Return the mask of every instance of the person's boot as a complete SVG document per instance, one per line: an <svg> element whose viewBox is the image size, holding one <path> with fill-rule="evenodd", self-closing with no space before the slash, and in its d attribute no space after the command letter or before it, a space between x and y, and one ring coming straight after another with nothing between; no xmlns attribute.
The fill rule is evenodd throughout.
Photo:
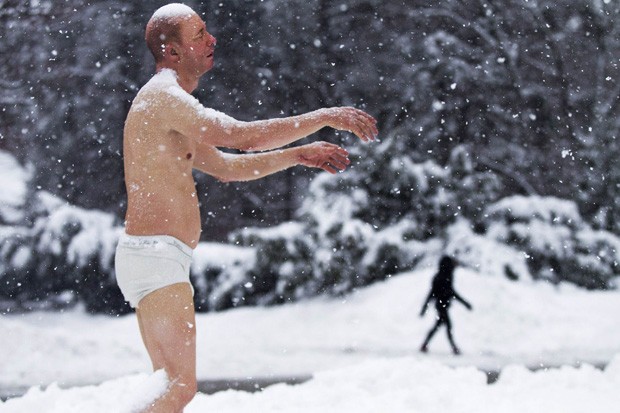
<svg viewBox="0 0 620 413"><path fill-rule="evenodd" d="M461 353L460 349L458 347L454 346L453 347L453 354L456 355L460 355Z"/></svg>
<svg viewBox="0 0 620 413"><path fill-rule="evenodd" d="M428 346L425 344L424 344L420 347L419 351L423 353L427 353L428 351Z"/></svg>

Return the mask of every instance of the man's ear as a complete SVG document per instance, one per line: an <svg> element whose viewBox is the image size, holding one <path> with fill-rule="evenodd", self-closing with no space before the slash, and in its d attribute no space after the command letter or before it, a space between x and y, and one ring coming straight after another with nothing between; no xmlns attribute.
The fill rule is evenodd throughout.
<svg viewBox="0 0 620 413"><path fill-rule="evenodd" d="M181 57L179 51L180 50L179 45L173 42L171 43L166 44L165 49L165 53L167 58L173 62L177 63L180 61Z"/></svg>

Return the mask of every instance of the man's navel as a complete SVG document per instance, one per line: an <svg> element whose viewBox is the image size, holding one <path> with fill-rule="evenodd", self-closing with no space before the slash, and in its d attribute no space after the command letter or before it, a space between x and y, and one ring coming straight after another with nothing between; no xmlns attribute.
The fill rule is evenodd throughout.
<svg viewBox="0 0 620 413"><path fill-rule="evenodd" d="M187 153L186 158L188 160L190 160L192 157L192 153Z"/></svg>

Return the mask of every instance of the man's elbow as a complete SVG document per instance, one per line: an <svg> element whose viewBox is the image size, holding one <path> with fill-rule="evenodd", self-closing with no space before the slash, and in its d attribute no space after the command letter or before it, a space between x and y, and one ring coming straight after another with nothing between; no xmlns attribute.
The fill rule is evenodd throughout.
<svg viewBox="0 0 620 413"><path fill-rule="evenodd" d="M215 178L222 183L229 183L234 181L234 179L232 177L223 175L216 175Z"/></svg>
<svg viewBox="0 0 620 413"><path fill-rule="evenodd" d="M236 145L235 145L234 149L236 149L245 152L252 152L256 151L261 150L254 145L250 142L241 142Z"/></svg>
<svg viewBox="0 0 620 413"><path fill-rule="evenodd" d="M250 180L253 179L243 174L233 173L235 172L229 172L231 173L226 173L215 175L214 176L217 180L223 183L237 182L241 182Z"/></svg>
<svg viewBox="0 0 620 413"><path fill-rule="evenodd" d="M253 137L249 138L241 139L238 143L234 149L237 149L244 152L254 152L263 151L267 150L272 149L264 140L259 137Z"/></svg>
<svg viewBox="0 0 620 413"><path fill-rule="evenodd" d="M256 170L251 172L247 170L235 170L222 174L217 175L216 179L223 183L238 182L245 182L255 180L260 178L265 175Z"/></svg>
<svg viewBox="0 0 620 413"><path fill-rule="evenodd" d="M239 121L234 121L225 126L225 133L221 135L224 141L222 146L229 148L247 152L259 150L260 144L260 137L253 133L249 126L249 122Z"/></svg>
<svg viewBox="0 0 620 413"><path fill-rule="evenodd" d="M238 124L232 131L231 135L238 138L236 139L231 139L231 142L234 146L234 148L245 152L251 152L262 151L271 149L269 141L263 132L255 131L247 122Z"/></svg>

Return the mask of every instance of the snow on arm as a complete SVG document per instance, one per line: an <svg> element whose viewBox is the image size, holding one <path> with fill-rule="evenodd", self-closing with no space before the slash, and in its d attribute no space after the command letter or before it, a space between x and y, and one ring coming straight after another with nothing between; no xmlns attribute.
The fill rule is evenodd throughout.
<svg viewBox="0 0 620 413"><path fill-rule="evenodd" d="M216 110L205 107L194 97L179 87L171 86L166 91L174 100L179 109L178 113L180 122L188 123L187 127L183 125L178 126L182 129L190 130L194 127L200 125L200 130L195 132L202 136L210 131L220 134L230 135L233 128L238 121L230 116ZM179 132L183 133L180 129Z"/></svg>
<svg viewBox="0 0 620 413"><path fill-rule="evenodd" d="M164 69L157 74L142 89L132 107L132 111L144 110L149 111L153 110L152 116L160 120L164 126L205 144L248 151L264 151L283 147L315 132L327 125L326 109L321 109L300 115L247 122L237 120L216 110L206 108L196 99L179 86L176 73L170 69Z"/></svg>
<svg viewBox="0 0 620 413"><path fill-rule="evenodd" d="M165 92L171 100L172 115L170 121L173 129L186 136L193 137L201 142L212 146L238 149L246 151L261 151L279 148L296 141L318 130L323 126L321 121L320 110L306 114L287 118L278 118L248 122L237 120L221 112L203 106L198 100L178 86L169 86Z"/></svg>
<svg viewBox="0 0 620 413"><path fill-rule="evenodd" d="M141 111L150 112L154 116L164 119L165 126L186 136L214 146L234 147L230 142L230 135L234 127L241 122L221 112L205 107L194 97L183 89L178 83L176 73L170 69L164 69L154 76L142 89L132 106L132 111Z"/></svg>

